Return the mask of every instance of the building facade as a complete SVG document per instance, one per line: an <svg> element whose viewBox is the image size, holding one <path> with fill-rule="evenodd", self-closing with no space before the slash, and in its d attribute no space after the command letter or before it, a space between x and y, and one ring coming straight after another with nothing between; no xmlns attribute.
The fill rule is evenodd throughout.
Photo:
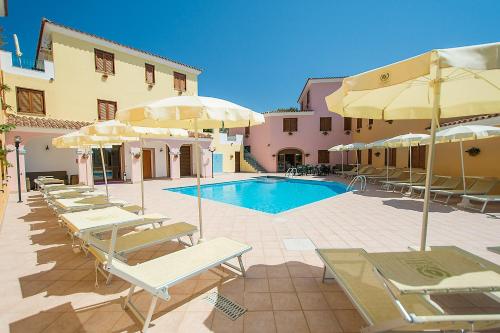
<svg viewBox="0 0 500 333"><path fill-rule="evenodd" d="M289 168L301 164L317 165L321 164L330 165L341 163L341 156L328 151L333 145L352 143L352 133L344 131L344 122L342 117L328 111L324 98L339 88L343 78L309 78L306 83L298 99L299 109L278 110L264 113L266 123L249 128L233 130L232 134L239 134L244 136L245 155L249 153L267 172L284 172Z"/></svg>
<svg viewBox="0 0 500 333"><path fill-rule="evenodd" d="M6 135L5 140L8 148L12 149L16 135L22 139L21 150L22 184L24 188L24 177L31 177L40 173L56 172L79 176L81 183L103 180L102 164L95 154L84 154L80 151L54 148L51 144L52 138L69 132L96 121L113 119L117 109L131 107L141 103L177 95L197 95L199 69L164 57L130 47L44 19L41 25L36 56L33 61L14 58L10 52L0 51L0 67L4 81L11 89L5 93L5 101L12 107L7 112L7 122L16 125L15 129ZM194 170L193 145L194 138L146 140L143 152L145 178L162 177L175 178L192 175ZM105 148L105 161L110 181L139 180L140 170L136 143ZM204 175L211 172L209 147L211 143L211 137L205 134L201 140L202 152L202 171ZM12 167L7 171L10 176L9 187L17 190L15 155L13 151L7 156ZM90 168L94 173L81 172Z"/></svg>

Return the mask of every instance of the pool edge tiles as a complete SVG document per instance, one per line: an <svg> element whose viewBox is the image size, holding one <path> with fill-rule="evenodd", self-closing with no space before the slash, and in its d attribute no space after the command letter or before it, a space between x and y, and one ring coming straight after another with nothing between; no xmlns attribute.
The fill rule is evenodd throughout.
<svg viewBox="0 0 500 333"><path fill-rule="evenodd" d="M348 192L345 184L337 182L278 177L274 176L265 176L261 177L254 177L249 179L207 184L200 185L201 198L232 205L274 215L282 213L314 203ZM195 197L197 196L197 190L196 186L184 186L182 187L164 188L163 190Z"/></svg>

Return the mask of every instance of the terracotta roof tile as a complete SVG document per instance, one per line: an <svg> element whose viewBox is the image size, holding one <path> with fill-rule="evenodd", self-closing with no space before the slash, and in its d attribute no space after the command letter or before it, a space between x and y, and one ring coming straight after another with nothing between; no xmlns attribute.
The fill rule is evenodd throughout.
<svg viewBox="0 0 500 333"><path fill-rule="evenodd" d="M306 112L310 112L313 110L300 110L296 108L289 108L287 109L279 109L263 112L263 114L278 113L297 113Z"/></svg>
<svg viewBox="0 0 500 333"><path fill-rule="evenodd" d="M77 130L84 126L92 124L89 122L81 121L61 120L48 118L37 116L28 116L20 115L8 114L7 123L20 127L44 128L48 128L71 129Z"/></svg>
<svg viewBox="0 0 500 333"><path fill-rule="evenodd" d="M440 124L440 126L446 127L447 126L458 125L464 123L472 122L490 118L499 117L500 113L495 113L497 114L481 115L468 118L464 118L456 120L445 122Z"/></svg>

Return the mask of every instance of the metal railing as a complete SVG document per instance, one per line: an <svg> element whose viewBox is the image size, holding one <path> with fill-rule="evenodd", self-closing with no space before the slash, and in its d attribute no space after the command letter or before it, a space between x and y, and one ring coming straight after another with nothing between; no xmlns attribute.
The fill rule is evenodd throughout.
<svg viewBox="0 0 500 333"><path fill-rule="evenodd" d="M360 175L356 176L352 179L347 187L347 191L353 190L356 183L358 182L360 183L360 187L359 191L362 192L366 191L367 181L366 177L363 175Z"/></svg>
<svg viewBox="0 0 500 333"><path fill-rule="evenodd" d="M28 58L18 57L13 54L12 57L12 65L15 67L31 70L40 71L42 72L45 71L44 65L44 61L40 59L36 60Z"/></svg>

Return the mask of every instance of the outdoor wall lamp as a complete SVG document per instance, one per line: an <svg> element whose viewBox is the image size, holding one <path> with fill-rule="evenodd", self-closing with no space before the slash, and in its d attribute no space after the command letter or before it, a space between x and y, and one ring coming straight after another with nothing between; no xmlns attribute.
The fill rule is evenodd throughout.
<svg viewBox="0 0 500 333"><path fill-rule="evenodd" d="M20 136L15 136L15 143L16 155L17 171L17 175L18 195L18 203L20 203L22 202L21 193L21 176L20 167L19 150L22 139Z"/></svg>
<svg viewBox="0 0 500 333"><path fill-rule="evenodd" d="M163 152L163 148L159 148L161 149L158 151Z"/></svg>
<svg viewBox="0 0 500 333"><path fill-rule="evenodd" d="M50 150L49 145L46 145L45 149L46 151Z"/></svg>
<svg viewBox="0 0 500 333"><path fill-rule="evenodd" d="M377 157L378 157L382 154L380 152L376 152L373 154Z"/></svg>

